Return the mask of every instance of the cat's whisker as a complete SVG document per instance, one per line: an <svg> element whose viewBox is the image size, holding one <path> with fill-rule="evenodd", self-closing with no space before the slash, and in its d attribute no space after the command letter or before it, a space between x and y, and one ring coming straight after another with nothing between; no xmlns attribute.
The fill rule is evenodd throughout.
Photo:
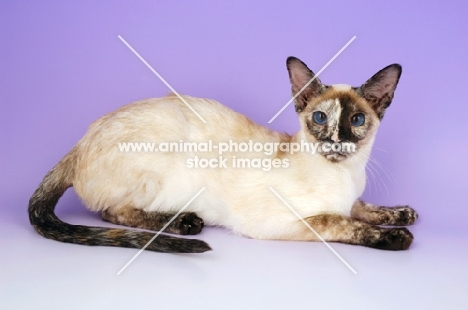
<svg viewBox="0 0 468 310"><path fill-rule="evenodd" d="M374 146L373 150L377 150L382 152L385 153L390 153L388 151L382 148L376 147Z"/></svg>
<svg viewBox="0 0 468 310"><path fill-rule="evenodd" d="M378 183L373 170L372 170L370 166L367 165L366 168L369 172L371 177L372 177L373 185L374 183L375 193L379 192L378 191L378 187L381 191L382 190L380 184Z"/></svg>
<svg viewBox="0 0 468 310"><path fill-rule="evenodd" d="M377 184L381 193L385 193L384 188L386 189L385 185L385 183L383 188L382 183L382 178L381 178L379 173L372 164L370 161L367 165L367 166L371 172L372 170Z"/></svg>
<svg viewBox="0 0 468 310"><path fill-rule="evenodd" d="M366 164L365 168L369 173L370 174L366 173L366 184L368 185L369 193L371 196L372 194L372 183L373 181L374 185L374 189L376 193L377 191L377 183L375 177L372 170ZM358 153L352 155L352 156L356 156L367 162L368 160L368 156L365 155L358 152ZM371 182L370 178L371 180L372 178L372 182Z"/></svg>
<svg viewBox="0 0 468 310"><path fill-rule="evenodd" d="M370 156L369 159L369 161L373 162L379 169L381 169L392 184L395 184L394 178L387 169L377 161L374 157Z"/></svg>
<svg viewBox="0 0 468 310"><path fill-rule="evenodd" d="M368 167L374 171L377 175L380 181L379 184L380 189L383 193L382 185L383 185L383 189L384 188L387 195L388 196L390 196L388 189L384 181L381 176L379 171L372 165L374 163L371 161L368 162Z"/></svg>
<svg viewBox="0 0 468 310"><path fill-rule="evenodd" d="M389 192L387 187L384 181L381 176L380 172L372 165L375 161L376 160L372 160L371 155L367 156L363 154L358 153L353 155L363 159L365 159L367 162L365 169L369 172L369 175L372 179L376 193L379 191L383 193L386 193L389 197ZM366 184L369 184L369 192L371 195L372 191L371 182L370 181ZM376 175L376 173L379 179L378 181ZM366 177L366 182L368 181Z"/></svg>
<svg viewBox="0 0 468 310"><path fill-rule="evenodd" d="M369 190L369 194L372 196L372 189L371 182L369 178L367 173L366 174L366 185ZM366 165L365 169L366 167L366 171L367 169L371 175L372 172L368 170L370 170Z"/></svg>

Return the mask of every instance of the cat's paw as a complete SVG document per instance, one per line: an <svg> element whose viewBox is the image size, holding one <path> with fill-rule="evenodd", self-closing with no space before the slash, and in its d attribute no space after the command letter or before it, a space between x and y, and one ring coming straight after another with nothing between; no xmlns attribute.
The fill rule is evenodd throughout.
<svg viewBox="0 0 468 310"><path fill-rule="evenodd" d="M204 221L193 212L187 212L185 213L181 213L174 221L171 226L171 232L183 235L193 235L197 234L201 232L204 226Z"/></svg>
<svg viewBox="0 0 468 310"><path fill-rule="evenodd" d="M379 239L375 241L372 247L385 250L407 250L411 244L414 238L412 234L408 229L404 228L390 228L388 229L384 229L381 231Z"/></svg>
<svg viewBox="0 0 468 310"><path fill-rule="evenodd" d="M405 226L414 224L418 218L418 214L415 210L408 206L398 206L393 208L392 209L392 216L393 218L391 223L392 225L401 226Z"/></svg>

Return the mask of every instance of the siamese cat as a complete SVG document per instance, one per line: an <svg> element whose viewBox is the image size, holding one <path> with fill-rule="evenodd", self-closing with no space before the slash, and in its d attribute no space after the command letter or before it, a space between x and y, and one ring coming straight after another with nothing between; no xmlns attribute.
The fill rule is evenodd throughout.
<svg viewBox="0 0 468 310"><path fill-rule="evenodd" d="M359 199L365 189L366 179L365 169L378 127L393 98L402 70L401 65L393 64L379 71L360 87L323 84L302 61L290 56L286 62L301 130L293 135L277 132L257 124L246 117L213 100L183 96L184 100L204 119L206 124L176 95L132 103L104 116L92 124L86 134L60 162L48 172L29 201L29 220L40 235L54 240L78 244L143 248L156 233L145 231L72 225L62 222L53 212L60 197L71 185L89 210L101 212L103 221L153 231L160 231L202 187L207 188L170 223L163 233L186 235L198 234L205 225L223 226L240 235L261 239L319 241L318 236L305 225L269 188L273 189L325 240L388 250L407 250L414 239L408 229L401 227L379 227L411 225L418 219L417 212L408 206L384 207L367 203ZM192 143L252 143L264 145L314 144L321 150L316 152L292 152L280 147L271 152L242 151L234 148L226 151L222 154L225 165L216 167L195 166L193 159L220 160L219 151L213 148L200 153L195 150L184 152L124 151L118 147L125 143L181 143L186 141ZM202 240L182 238L161 234L146 248L153 251L180 253L200 253L212 249ZM239 158L277 163L270 170L246 165L233 167ZM344 151L339 147L346 143L355 146L352 151Z"/></svg>

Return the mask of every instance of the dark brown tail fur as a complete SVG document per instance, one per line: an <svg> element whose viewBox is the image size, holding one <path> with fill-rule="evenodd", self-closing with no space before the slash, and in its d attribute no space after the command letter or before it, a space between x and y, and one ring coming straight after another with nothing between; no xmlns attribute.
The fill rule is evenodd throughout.
<svg viewBox="0 0 468 310"><path fill-rule="evenodd" d="M153 233L121 229L114 229L99 227L91 227L79 225L73 225L63 222L55 215L54 210L59 199L68 187L72 186L70 179L73 174L73 157L71 152L51 170L47 173L42 182L34 193L29 202L29 206L28 210L30 222L39 234L47 238L63 242L87 245L112 246L135 248L141 248L145 246L155 234ZM159 252L176 253L201 253L212 249L202 240L178 238L164 235L159 235L146 249Z"/></svg>

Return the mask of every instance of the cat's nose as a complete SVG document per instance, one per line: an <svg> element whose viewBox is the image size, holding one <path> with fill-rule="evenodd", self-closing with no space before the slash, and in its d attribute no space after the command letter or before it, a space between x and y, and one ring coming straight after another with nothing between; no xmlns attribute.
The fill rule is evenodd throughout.
<svg viewBox="0 0 468 310"><path fill-rule="evenodd" d="M337 143L341 141L338 134L338 131L335 131L332 136L331 139L333 142Z"/></svg>

